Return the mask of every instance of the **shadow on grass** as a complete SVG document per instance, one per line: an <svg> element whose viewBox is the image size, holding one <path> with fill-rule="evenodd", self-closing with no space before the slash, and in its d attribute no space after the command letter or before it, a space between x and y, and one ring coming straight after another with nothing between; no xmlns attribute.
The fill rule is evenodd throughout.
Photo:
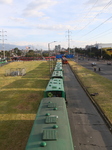
<svg viewBox="0 0 112 150"><path fill-rule="evenodd" d="M36 69L35 67L35 69L28 72L27 72L25 76L21 77L21 80L19 76L19 79L6 86L5 86L1 89L4 89L9 90L13 88L13 89L17 88L21 88L23 90L24 90L23 88L26 88L27 90L31 90L36 88L41 90L42 89L46 87L49 79L49 74L48 67L49 66L45 67L45 63L40 64ZM18 78L17 76L14 78Z"/></svg>
<svg viewBox="0 0 112 150"><path fill-rule="evenodd" d="M34 120L5 120L1 122L0 123L0 150L25 150L26 145L29 135L31 131L32 126L34 122Z"/></svg>
<svg viewBox="0 0 112 150"><path fill-rule="evenodd" d="M37 79L39 78L33 79L35 78L29 78L31 79L28 78L24 79L26 78L22 78L22 79L14 81L14 82L8 85L3 87L2 89L10 90L11 89L15 89L19 88L17 89L22 88L20 89L24 90L24 88L30 90L35 89L38 88L36 89L41 89L45 88L46 84L47 84L48 80L42 79Z"/></svg>
<svg viewBox="0 0 112 150"><path fill-rule="evenodd" d="M47 64L45 63L41 63L40 65L33 70L30 71L26 73L26 75L21 78L49 78L49 66L47 62ZM26 71L27 71L27 70L26 69Z"/></svg>
<svg viewBox="0 0 112 150"><path fill-rule="evenodd" d="M34 121L40 102L43 97L43 92L46 87L49 80L49 65L44 62L42 62L39 66L32 70L26 73L26 75L20 78L16 77L18 79L8 85L1 88L0 95L0 149L3 150L10 150L8 149L15 150L24 150Z"/></svg>
<svg viewBox="0 0 112 150"><path fill-rule="evenodd" d="M13 114L26 114L30 113L28 114L36 113L41 100L43 97L43 91L38 91L22 90L14 90L16 91L10 90L12 91L3 91L0 93L1 97L0 98L0 114L10 114L8 115ZM3 96L3 100L2 98Z"/></svg>

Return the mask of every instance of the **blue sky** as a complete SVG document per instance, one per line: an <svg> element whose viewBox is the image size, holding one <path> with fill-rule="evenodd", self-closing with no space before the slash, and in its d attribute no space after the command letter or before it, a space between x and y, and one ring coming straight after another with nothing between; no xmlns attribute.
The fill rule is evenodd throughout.
<svg viewBox="0 0 112 150"><path fill-rule="evenodd" d="M23 46L31 45L35 49L48 49L48 44L54 41L58 41L49 45L53 49L55 45L59 45L66 48L68 47L68 31L69 29L70 48L79 47L84 47L87 45L91 45L96 43L112 43L112 0L77 0L79 1L73 0L21 0L23 1L17 0L0 0L0 31L7 31L6 35L7 35L5 43Z"/></svg>

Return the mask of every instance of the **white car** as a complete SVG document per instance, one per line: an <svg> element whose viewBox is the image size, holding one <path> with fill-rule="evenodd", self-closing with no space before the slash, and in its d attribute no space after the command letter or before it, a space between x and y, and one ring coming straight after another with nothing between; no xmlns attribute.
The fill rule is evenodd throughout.
<svg viewBox="0 0 112 150"><path fill-rule="evenodd" d="M111 61L110 63L108 60L107 65L111 65Z"/></svg>
<svg viewBox="0 0 112 150"><path fill-rule="evenodd" d="M92 66L96 66L96 62L92 62L91 66L92 64Z"/></svg>

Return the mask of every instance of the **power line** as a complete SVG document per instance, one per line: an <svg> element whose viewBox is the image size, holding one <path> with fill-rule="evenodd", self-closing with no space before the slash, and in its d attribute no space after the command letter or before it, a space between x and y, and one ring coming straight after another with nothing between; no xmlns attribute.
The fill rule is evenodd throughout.
<svg viewBox="0 0 112 150"><path fill-rule="evenodd" d="M86 34L81 37L83 37L87 35L92 32L98 28L106 22L112 18L112 16L110 17L99 25L95 28L90 31Z"/></svg>
<svg viewBox="0 0 112 150"><path fill-rule="evenodd" d="M91 24L98 15L101 14L104 9L106 9L106 6L108 8L111 4L112 0L110 0L105 7L104 6L102 10L99 10L101 11L97 14L96 14L92 21L91 21L82 28L78 33L84 29L90 24Z"/></svg>
<svg viewBox="0 0 112 150"><path fill-rule="evenodd" d="M112 28L108 29L110 30L103 31L105 32L99 34L94 37L93 37L89 39L96 38L97 38L101 36L104 35L108 35L106 34L104 34L104 33L109 31L112 30ZM111 33L111 32L108 33L108 34ZM97 36L98 36L98 37L97 37Z"/></svg>
<svg viewBox="0 0 112 150"><path fill-rule="evenodd" d="M96 0L96 1L93 5L88 12L84 17L83 19L87 16L94 7L98 1L99 0Z"/></svg>
<svg viewBox="0 0 112 150"><path fill-rule="evenodd" d="M79 23L81 24L86 17L94 7L98 1L98 0L95 1L95 2L90 9L85 15L82 19L83 20ZM76 26L75 30L77 28ZM80 31L79 30L79 32L80 32Z"/></svg>

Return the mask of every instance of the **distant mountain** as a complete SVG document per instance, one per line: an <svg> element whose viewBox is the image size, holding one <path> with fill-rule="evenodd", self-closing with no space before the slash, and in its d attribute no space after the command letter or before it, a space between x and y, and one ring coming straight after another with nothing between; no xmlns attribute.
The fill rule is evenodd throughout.
<svg viewBox="0 0 112 150"><path fill-rule="evenodd" d="M17 47L17 48L23 50L21 49L26 49L26 47L30 47L30 45L24 46L26 45L22 46L10 44L4 44L4 50L9 50L13 49ZM3 44L0 44L0 50L3 50Z"/></svg>

